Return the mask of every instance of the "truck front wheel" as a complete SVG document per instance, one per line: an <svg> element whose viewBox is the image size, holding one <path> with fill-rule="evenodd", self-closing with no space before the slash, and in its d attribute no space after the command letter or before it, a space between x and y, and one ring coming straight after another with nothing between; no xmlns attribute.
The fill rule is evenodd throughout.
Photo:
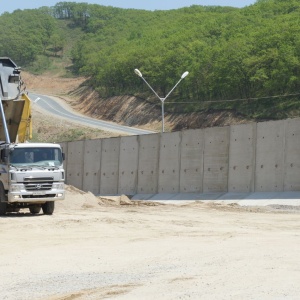
<svg viewBox="0 0 300 300"><path fill-rule="evenodd" d="M7 211L7 205L5 193L4 187L2 182L0 182L0 215L5 215Z"/></svg>
<svg viewBox="0 0 300 300"><path fill-rule="evenodd" d="M32 205L34 206L30 206L29 209L31 214L38 214L40 212L41 208L41 206L37 205Z"/></svg>
<svg viewBox="0 0 300 300"><path fill-rule="evenodd" d="M5 215L7 211L7 203L1 202L0 203L0 215Z"/></svg>
<svg viewBox="0 0 300 300"><path fill-rule="evenodd" d="M48 215L52 215L53 214L55 205L54 206L54 201L49 201L42 205L42 209L44 214Z"/></svg>

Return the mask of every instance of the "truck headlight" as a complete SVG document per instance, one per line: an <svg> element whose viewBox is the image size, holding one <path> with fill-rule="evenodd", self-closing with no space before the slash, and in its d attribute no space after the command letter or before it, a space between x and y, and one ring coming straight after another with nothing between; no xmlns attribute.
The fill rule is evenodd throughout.
<svg viewBox="0 0 300 300"><path fill-rule="evenodd" d="M22 189L22 185L20 185L12 184L10 187L10 191L13 192L20 192Z"/></svg>
<svg viewBox="0 0 300 300"><path fill-rule="evenodd" d="M53 185L53 189L63 190L64 188L64 183L54 183Z"/></svg>

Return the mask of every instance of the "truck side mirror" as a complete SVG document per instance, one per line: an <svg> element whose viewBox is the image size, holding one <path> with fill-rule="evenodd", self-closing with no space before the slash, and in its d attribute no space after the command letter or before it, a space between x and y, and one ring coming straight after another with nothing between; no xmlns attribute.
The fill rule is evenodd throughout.
<svg viewBox="0 0 300 300"><path fill-rule="evenodd" d="M64 162L65 159L65 153L62 153L62 158Z"/></svg>
<svg viewBox="0 0 300 300"><path fill-rule="evenodd" d="M5 163L9 162L8 161L9 154L10 150L7 148L5 148L1 150L1 161Z"/></svg>

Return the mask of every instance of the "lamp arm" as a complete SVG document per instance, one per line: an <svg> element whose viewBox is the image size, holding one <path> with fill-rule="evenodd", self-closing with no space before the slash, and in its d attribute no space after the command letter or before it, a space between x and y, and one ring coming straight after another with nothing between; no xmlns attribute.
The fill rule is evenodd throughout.
<svg viewBox="0 0 300 300"><path fill-rule="evenodd" d="M181 81L183 79L181 78L170 91L164 99L163 101L167 100L166 99L172 92L177 86Z"/></svg>
<svg viewBox="0 0 300 300"><path fill-rule="evenodd" d="M159 99L161 102L162 100L161 96L160 98L159 96L155 91L150 85L144 78L145 77L141 77L148 86Z"/></svg>

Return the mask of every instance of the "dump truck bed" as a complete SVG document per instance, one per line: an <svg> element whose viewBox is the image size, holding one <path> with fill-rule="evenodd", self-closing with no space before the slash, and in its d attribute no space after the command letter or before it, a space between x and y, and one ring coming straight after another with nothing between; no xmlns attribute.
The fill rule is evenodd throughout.
<svg viewBox="0 0 300 300"><path fill-rule="evenodd" d="M20 75L20 69L10 58L6 57L0 57L0 96L2 103L7 126L8 131L11 142L17 142L17 137L19 136L18 142L24 142L28 136L32 135L28 130L31 130L31 112L30 101L26 94L22 93L21 92L22 81ZM0 126L0 141L6 141L5 131L3 127L3 123L1 119ZM0 118L2 118L1 114Z"/></svg>

